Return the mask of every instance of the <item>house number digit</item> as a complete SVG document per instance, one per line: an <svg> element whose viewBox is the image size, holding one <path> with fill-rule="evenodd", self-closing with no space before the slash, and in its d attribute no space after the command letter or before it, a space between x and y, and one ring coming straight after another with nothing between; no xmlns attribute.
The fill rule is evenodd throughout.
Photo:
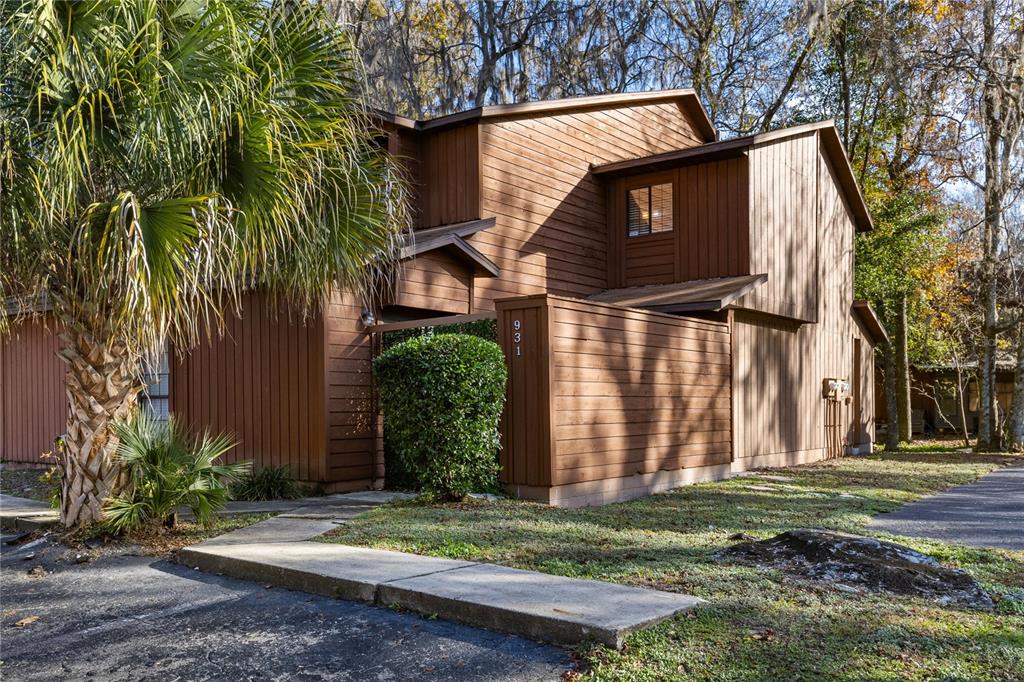
<svg viewBox="0 0 1024 682"><path fill-rule="evenodd" d="M520 345L522 336L521 331L522 324L521 320L514 320L513 325L514 330L513 339L515 346L516 356L521 356L521 345Z"/></svg>

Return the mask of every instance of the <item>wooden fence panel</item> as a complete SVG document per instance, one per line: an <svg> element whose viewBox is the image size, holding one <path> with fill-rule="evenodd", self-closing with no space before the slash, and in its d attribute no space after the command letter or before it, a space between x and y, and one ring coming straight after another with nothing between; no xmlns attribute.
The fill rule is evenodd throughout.
<svg viewBox="0 0 1024 682"><path fill-rule="evenodd" d="M729 325L718 322L687 318L541 294L498 301L498 338L504 350L509 371L508 401L503 425L504 447L502 454L503 482L529 496L545 498L536 488L556 488L697 467L727 466L732 459L731 424L731 350Z"/></svg>

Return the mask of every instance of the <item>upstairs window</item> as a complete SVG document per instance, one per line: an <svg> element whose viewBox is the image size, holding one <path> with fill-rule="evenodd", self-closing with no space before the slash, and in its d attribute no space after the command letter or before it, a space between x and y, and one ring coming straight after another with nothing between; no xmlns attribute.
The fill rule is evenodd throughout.
<svg viewBox="0 0 1024 682"><path fill-rule="evenodd" d="M673 227L672 203L672 183L666 183L630 189L627 193L627 237L636 237L672 231Z"/></svg>

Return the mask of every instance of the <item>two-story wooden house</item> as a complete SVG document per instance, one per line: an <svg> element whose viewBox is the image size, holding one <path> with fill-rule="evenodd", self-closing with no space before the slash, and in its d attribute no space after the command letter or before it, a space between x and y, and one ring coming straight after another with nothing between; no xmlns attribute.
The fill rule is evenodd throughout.
<svg viewBox="0 0 1024 682"><path fill-rule="evenodd" d="M382 115L380 145L404 161L416 191L415 222L392 295L370 302L338 291L320 317L304 325L271 311L259 293L247 295L242 318L229 320L226 336L169 362L162 386L172 411L189 424L234 432L240 443L233 456L263 465L289 463L298 478L342 490L372 486L382 479L380 429L370 368L377 332L428 319L496 316L510 369L509 404L504 422L504 481L519 494L567 505L620 499L756 466L803 462L869 449L873 435L873 346L886 336L870 308L853 300L854 233L871 229L871 220L833 124L826 121L722 142L691 89L484 107L423 122ZM0 458L31 461L64 429L65 410L52 330L27 325L0 347Z"/></svg>

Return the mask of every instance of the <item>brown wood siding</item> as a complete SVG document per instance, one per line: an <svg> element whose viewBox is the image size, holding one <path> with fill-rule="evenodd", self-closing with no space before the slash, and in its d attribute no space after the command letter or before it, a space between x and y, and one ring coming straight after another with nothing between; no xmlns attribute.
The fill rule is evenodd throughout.
<svg viewBox="0 0 1024 682"><path fill-rule="evenodd" d="M418 202L418 227L428 227L456 223L480 218L480 150L479 125L475 122L467 125L422 133L418 143L418 160L416 177Z"/></svg>
<svg viewBox="0 0 1024 682"><path fill-rule="evenodd" d="M751 274L749 242L749 187L747 157L743 156L682 166L674 170L616 179L608 183L610 196L608 201L609 251L609 287L637 286ZM636 237L627 237L625 197L630 188L667 181L673 183L674 205L674 228L672 232Z"/></svg>
<svg viewBox="0 0 1024 682"><path fill-rule="evenodd" d="M394 305L455 314L470 313L470 309L473 280L473 274L465 264L439 251L432 251L418 256L403 263L400 272L399 283L392 301Z"/></svg>
<svg viewBox="0 0 1024 682"><path fill-rule="evenodd" d="M675 104L658 104L487 121L481 125L482 217L496 217L496 226L472 236L469 241L503 270L500 278L476 280L474 310L492 310L495 299L548 291L560 295L581 296L608 288L607 228L604 190L589 171L590 165L631 158L700 144L700 137L687 116Z"/></svg>
<svg viewBox="0 0 1024 682"><path fill-rule="evenodd" d="M229 461L251 460L256 468L288 465L296 478L305 481L323 481L325 476L323 324L319 317L305 323L284 311L277 314L265 295L251 292L243 297L242 317L227 316L224 336L215 336L183 356L174 356L170 377L170 409L192 431L229 432L240 444L225 458Z"/></svg>
<svg viewBox="0 0 1024 682"><path fill-rule="evenodd" d="M812 133L755 147L749 151L749 197L750 273L768 273L768 282L740 300L739 305L757 311L810 321L817 321L819 286L819 243L823 237L818 231L820 203L817 199L819 155L817 133ZM821 264L829 262L822 256Z"/></svg>
<svg viewBox="0 0 1024 682"><path fill-rule="evenodd" d="M728 463L731 459L731 359L729 326L722 323L660 314L553 296L540 295L499 302L499 338L505 351L510 374L509 392L504 425L503 481L514 486L559 486L676 469ZM521 321L522 338L518 344L514 336L516 319Z"/></svg>
<svg viewBox="0 0 1024 682"><path fill-rule="evenodd" d="M372 365L373 351L370 335L365 332L359 319L362 307L351 294L334 293L325 311L326 343L325 347L327 436L327 465L326 480L336 482L355 482L368 484L383 476L383 468L376 456L380 426L378 422L372 380Z"/></svg>
<svg viewBox="0 0 1024 682"><path fill-rule="evenodd" d="M58 356L60 342L52 317L44 320L30 320L16 324L8 336L0 337L0 461L39 463L40 454L52 450L55 437L65 432L68 412L65 390L65 364Z"/></svg>
<svg viewBox="0 0 1024 682"><path fill-rule="evenodd" d="M813 135L775 143L779 149L751 151L751 174L766 179L769 168L778 174L776 181L752 190L751 225L753 271L765 266L769 275L768 294L744 297L741 304L818 322L805 324L752 311L737 310L734 319L734 438L736 458L754 465L785 464L822 458L825 446L825 402L822 382L831 378L853 382L855 337L863 337L852 314L854 222L825 155L819 152ZM852 397L840 407L840 431L846 445L857 445L859 427L855 423ZM873 411L867 380L861 388L864 415ZM771 216L783 221L770 230L766 226ZM808 144L815 154L811 159L804 158ZM777 233L774 247L768 248L770 234ZM790 277L792 282L778 282L779 277ZM870 345L862 340L862 349Z"/></svg>

